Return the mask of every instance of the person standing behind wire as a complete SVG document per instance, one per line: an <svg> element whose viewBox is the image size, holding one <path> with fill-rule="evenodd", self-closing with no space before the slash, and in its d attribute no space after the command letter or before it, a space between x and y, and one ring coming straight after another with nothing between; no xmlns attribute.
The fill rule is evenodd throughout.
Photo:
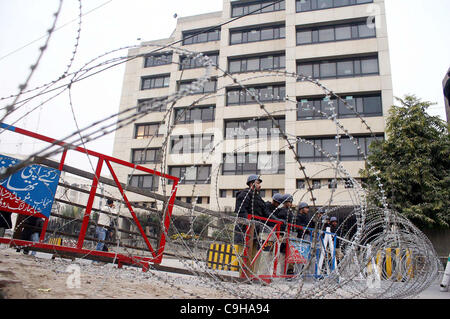
<svg viewBox="0 0 450 319"><path fill-rule="evenodd" d="M96 247L97 252L98 251L103 251L103 249L105 245L104 241L105 241L108 231L108 227L110 226L112 220L111 216L102 212L100 212L98 221L96 229L96 237L99 241ZM114 203L112 199L108 199L107 201L107 205L104 206L102 210L112 214L114 213L113 210L115 207Z"/></svg>

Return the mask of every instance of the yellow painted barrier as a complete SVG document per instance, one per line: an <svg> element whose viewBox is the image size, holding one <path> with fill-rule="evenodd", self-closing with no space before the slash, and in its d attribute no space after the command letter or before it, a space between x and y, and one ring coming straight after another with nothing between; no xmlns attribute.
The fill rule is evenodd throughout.
<svg viewBox="0 0 450 319"><path fill-rule="evenodd" d="M51 246L52 245L62 246L62 242L63 242L62 238L58 237L60 238L55 238L51 237L53 238L49 238L48 242Z"/></svg>
<svg viewBox="0 0 450 319"><path fill-rule="evenodd" d="M241 252L242 248L240 245L221 244L213 243L208 250L207 255L207 262L208 268L213 269L222 270L239 271L239 265L237 255Z"/></svg>
<svg viewBox="0 0 450 319"><path fill-rule="evenodd" d="M375 266L379 275L381 276L381 279L392 279L393 274L397 274L396 278L397 282L403 280L408 277L410 278L414 278L414 274L413 257L410 249L390 248L385 248L387 249L377 251L375 259ZM367 266L367 273L371 275L374 270L372 263L373 262L369 262Z"/></svg>

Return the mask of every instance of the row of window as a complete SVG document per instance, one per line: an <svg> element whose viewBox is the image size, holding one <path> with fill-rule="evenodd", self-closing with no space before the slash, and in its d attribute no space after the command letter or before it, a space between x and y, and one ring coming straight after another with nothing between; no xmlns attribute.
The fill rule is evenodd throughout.
<svg viewBox="0 0 450 319"><path fill-rule="evenodd" d="M203 86L196 88L192 87L195 80L184 81L179 83L178 86L179 91L183 90L187 90L190 94L203 94L216 92L217 86L217 80L218 79L214 78L206 81Z"/></svg>
<svg viewBox="0 0 450 319"><path fill-rule="evenodd" d="M344 185L342 186L346 189L354 188L354 184L352 180L348 178L347 178L340 180L332 179L324 180L318 179L314 179L310 180L310 185L313 191L314 190L321 189L322 187L326 187L329 189L337 189L339 184ZM306 181L303 179L297 179L296 181L296 185L297 189L306 189L306 185L307 185Z"/></svg>
<svg viewBox="0 0 450 319"><path fill-rule="evenodd" d="M301 45L317 43L341 41L346 40L352 40L376 37L376 30L374 24L369 24L365 21L357 22L345 24L333 25L324 26L300 29L297 29L296 36L296 41L297 45Z"/></svg>
<svg viewBox="0 0 450 319"><path fill-rule="evenodd" d="M359 57L343 59L332 59L325 61L301 62L297 64L297 74L305 76L310 76L317 79L337 78L348 77L353 77L371 75L378 75L379 71L378 56L369 56L367 57Z"/></svg>
<svg viewBox="0 0 450 319"><path fill-rule="evenodd" d="M214 134L201 134L199 135L191 135L175 136L171 137L170 146L170 153L174 154L195 153L203 152L207 152L213 149L214 145Z"/></svg>
<svg viewBox="0 0 450 319"><path fill-rule="evenodd" d="M223 154L223 158L222 175L236 175L259 174L283 174L285 170L285 152L278 152L274 153L269 152L265 153L241 153Z"/></svg>
<svg viewBox="0 0 450 319"><path fill-rule="evenodd" d="M202 30L183 32L183 45L187 45L199 43L203 43L207 42L216 41L220 40L220 28L209 28L202 31Z"/></svg>
<svg viewBox="0 0 450 319"><path fill-rule="evenodd" d="M250 87L246 89L240 88L227 89L226 98L226 106L249 104L255 104L256 102L254 95L258 98L260 102L266 103L275 102L281 102L285 100L286 92L285 85L270 85L266 86L260 86Z"/></svg>
<svg viewBox="0 0 450 319"><path fill-rule="evenodd" d="M165 74L163 75L159 75L143 77L141 83L141 90L153 89L158 88L162 88L169 87L170 78L170 74Z"/></svg>
<svg viewBox="0 0 450 319"><path fill-rule="evenodd" d="M180 124L184 124L193 123L197 121L206 122L211 122L215 120L215 105L210 105L212 106L207 106L187 108L176 108L174 111L174 123Z"/></svg>
<svg viewBox="0 0 450 319"><path fill-rule="evenodd" d="M278 54L276 55L268 55L252 57L241 58L235 59L230 59L229 62L228 69L230 73L248 72L270 70L285 69L285 54Z"/></svg>
<svg viewBox="0 0 450 319"><path fill-rule="evenodd" d="M254 42L279 39L285 39L285 25L277 25L275 26L259 27L255 27L250 29L230 31L230 45L240 44Z"/></svg>
<svg viewBox="0 0 450 319"><path fill-rule="evenodd" d="M195 57L181 56L180 59L180 64L179 69L182 70L204 67L204 62L201 57ZM209 53L203 54L207 56L215 66L218 64L219 52L211 52L213 53Z"/></svg>
<svg viewBox="0 0 450 319"><path fill-rule="evenodd" d="M296 0L296 12L302 12L316 10L320 10L345 6L361 4L370 3L374 0Z"/></svg>
<svg viewBox="0 0 450 319"><path fill-rule="evenodd" d="M345 100L345 104L342 100L323 98L303 98L298 101L297 112L297 120L318 120L327 118L334 113L336 114L338 118L342 118L355 117L355 112L365 117L382 116L382 100L380 94L369 94L371 95L349 96L341 96Z"/></svg>
<svg viewBox="0 0 450 319"><path fill-rule="evenodd" d="M243 190L241 189L234 189L230 190L224 189L220 189L219 192L219 196L220 198L224 198L228 197L229 193L233 198L236 198L238 193L239 192ZM281 190L279 189L261 189L259 192L260 196L263 198L272 198L275 194L280 193L281 193Z"/></svg>
<svg viewBox="0 0 450 319"><path fill-rule="evenodd" d="M257 14L276 11L285 10L285 1L277 2L273 0L264 0L260 1L255 1L243 3L232 4L231 17L237 17L249 14ZM361 4L372 3L374 0L296 0L296 12L302 12L314 10L319 10L331 8Z"/></svg>
<svg viewBox="0 0 450 319"><path fill-rule="evenodd" d="M242 16L250 14L257 14L285 10L285 1L264 0L260 1L255 1L248 3L232 4L232 8L231 17L237 17Z"/></svg>
<svg viewBox="0 0 450 319"><path fill-rule="evenodd" d="M277 118L273 121L270 119L261 119L255 120L251 119L245 120L230 120L225 122L225 138L228 139L251 138L267 138L280 136L280 129L284 131L285 129L285 118Z"/></svg>
<svg viewBox="0 0 450 319"><path fill-rule="evenodd" d="M302 162L321 162L329 160L327 154L335 158L339 150L339 159L342 161L359 161L364 160L364 155L368 155L371 153L369 147L372 142L378 140L383 140L384 136L380 135L375 137L369 136L362 136L353 138L353 140L347 137L342 137L339 142L340 146L337 146L338 141L335 137L304 139L308 142L298 141L297 146L298 154Z"/></svg>
<svg viewBox="0 0 450 319"><path fill-rule="evenodd" d="M202 165L200 166L169 166L169 175L171 175L180 178L179 184L210 184L211 180L210 178L211 172L211 165Z"/></svg>

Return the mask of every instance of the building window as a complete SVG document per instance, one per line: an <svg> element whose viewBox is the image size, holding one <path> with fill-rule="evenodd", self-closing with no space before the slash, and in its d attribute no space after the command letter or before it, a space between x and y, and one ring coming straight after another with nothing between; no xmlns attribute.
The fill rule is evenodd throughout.
<svg viewBox="0 0 450 319"><path fill-rule="evenodd" d="M253 104L257 103L255 99L252 95L256 95L260 102L264 103L277 102L281 102L285 100L286 93L285 89L285 85L270 85L268 86L248 87L247 90L240 88L231 88L227 89L227 101L226 105L229 106L234 105Z"/></svg>
<svg viewBox="0 0 450 319"><path fill-rule="evenodd" d="M347 105L341 100L322 98L300 98L297 104L297 120L311 120L326 119L333 114L332 108L334 108L334 112L338 118L344 118L357 117L357 113L365 117L382 116L382 103L381 94L369 94L371 95L347 96L342 96Z"/></svg>
<svg viewBox="0 0 450 319"><path fill-rule="evenodd" d="M305 28L297 29L297 45L301 45L336 41L351 40L367 38L376 37L376 30L374 25L368 25L366 21L344 24L317 27L313 28Z"/></svg>
<svg viewBox="0 0 450 319"><path fill-rule="evenodd" d="M281 134L280 129L285 130L285 118L275 118L275 122L270 119L260 119L256 121L252 119L244 120L230 120L225 122L225 138L228 139L253 138L264 138L279 137Z"/></svg>
<svg viewBox="0 0 450 319"><path fill-rule="evenodd" d="M375 137L367 136L354 137L353 141L346 137L342 137L340 140L340 146L338 150L338 141L335 137L306 139L308 143L299 140L297 147L300 160L304 162L323 162L329 160L327 155L331 155L335 160L339 149L339 159L342 161L359 161L364 160L364 155L368 155L371 153L369 147L372 142L376 140L383 140L384 136L380 135ZM360 149L358 151L358 144ZM357 142L357 145L353 144Z"/></svg>
<svg viewBox="0 0 450 319"><path fill-rule="evenodd" d="M190 91L189 92L189 94L203 94L216 92L217 86L217 80L218 79L214 78L207 81L206 82L203 86L196 89L195 89L191 87L195 80L185 81L179 82L179 91L184 90Z"/></svg>
<svg viewBox="0 0 450 319"><path fill-rule="evenodd" d="M169 87L170 77L170 75L156 75L158 76L143 77L141 80L141 90L153 89L158 88L162 88Z"/></svg>
<svg viewBox="0 0 450 319"><path fill-rule="evenodd" d="M220 40L220 28L211 30L213 28L207 28L203 30L205 31L199 30L183 32L183 45L187 45L199 43L203 43L207 42L216 41Z"/></svg>
<svg viewBox="0 0 450 319"><path fill-rule="evenodd" d="M202 57L194 57L180 56L180 65L179 69L182 70L200 68L205 66L204 62ZM209 57L214 65L218 65L218 62L219 52L215 52L211 53L205 53L204 55Z"/></svg>
<svg viewBox="0 0 450 319"><path fill-rule="evenodd" d="M328 182L328 188L331 189L335 189L337 188L337 184L338 184L336 179L329 179Z"/></svg>
<svg viewBox="0 0 450 319"><path fill-rule="evenodd" d="M252 57L248 57L235 59L229 59L228 67L229 73L252 72L257 71L272 70L285 69L285 54L278 54L276 55L268 55Z"/></svg>
<svg viewBox="0 0 450 319"><path fill-rule="evenodd" d="M158 97L160 98L156 98L144 99L138 100L138 106L137 111L140 112L165 112L167 109L167 102L166 104L167 97Z"/></svg>
<svg viewBox="0 0 450 319"><path fill-rule="evenodd" d="M149 123L145 124L136 124L135 129L135 139L142 139L149 138L155 136L160 136L159 131L159 129L161 125L161 123Z"/></svg>
<svg viewBox="0 0 450 319"><path fill-rule="evenodd" d="M161 161L161 157L162 153L161 152L161 148L150 148L146 149L132 149L132 163L135 164L143 164L156 163L160 163Z"/></svg>
<svg viewBox="0 0 450 319"><path fill-rule="evenodd" d="M179 184L211 184L210 174L211 176L211 165L207 165L205 166L169 166L169 175L171 175L180 178Z"/></svg>
<svg viewBox="0 0 450 319"><path fill-rule="evenodd" d="M345 59L336 59L324 61L304 62L299 62L297 65L297 71L298 75L306 76L310 76L317 79L337 78L348 77L353 77L373 75L379 75L378 56L370 56L368 57L360 57Z"/></svg>
<svg viewBox="0 0 450 319"><path fill-rule="evenodd" d="M144 64L144 68L150 67L164 65L171 64L172 60L172 51L167 53L153 54L145 57Z"/></svg>
<svg viewBox="0 0 450 319"><path fill-rule="evenodd" d="M204 134L202 135L197 135L175 136L171 136L171 143L170 152L174 154L197 153L208 152L212 150L214 146L214 134Z"/></svg>
<svg viewBox="0 0 450 319"><path fill-rule="evenodd" d="M270 0L265 0L261 1L254 1L249 3L239 4L232 4L232 12L231 17L237 17L250 14L259 14L263 13L270 12L285 10L285 1L278 2L274 3L276 1Z"/></svg>
<svg viewBox="0 0 450 319"><path fill-rule="evenodd" d="M222 171L223 175L236 175L259 174L284 174L285 168L285 154L281 152L279 153L272 153L241 153L223 154L223 166Z"/></svg>
<svg viewBox="0 0 450 319"><path fill-rule="evenodd" d="M215 106L214 105L210 106L203 107L183 108L178 108L174 109L174 124L180 124L193 123L197 121L206 122L211 122L215 120Z"/></svg>
<svg viewBox="0 0 450 319"><path fill-rule="evenodd" d="M230 31L230 45L247 43L254 42L270 40L281 39L285 38L285 25L276 25L278 26L258 27L249 29L233 31Z"/></svg>
<svg viewBox="0 0 450 319"><path fill-rule="evenodd" d="M303 12L315 10L319 10L331 8L335 8L345 6L355 5L359 4L372 3L374 0L296 0L296 12Z"/></svg>
<svg viewBox="0 0 450 319"><path fill-rule="evenodd" d="M344 180L344 187L345 189L349 189L354 188L354 184L352 180L347 178L345 179Z"/></svg>
<svg viewBox="0 0 450 319"><path fill-rule="evenodd" d="M296 188L299 189L305 189L305 187L306 183L304 179L297 179L296 182Z"/></svg>
<svg viewBox="0 0 450 319"><path fill-rule="evenodd" d="M226 198L227 196L227 190L221 189L220 189L219 193L219 197L222 198Z"/></svg>
<svg viewBox="0 0 450 319"><path fill-rule="evenodd" d="M142 189L155 191L159 189L158 188L159 177L155 175L132 175L128 177L130 187L131 186L136 187Z"/></svg>

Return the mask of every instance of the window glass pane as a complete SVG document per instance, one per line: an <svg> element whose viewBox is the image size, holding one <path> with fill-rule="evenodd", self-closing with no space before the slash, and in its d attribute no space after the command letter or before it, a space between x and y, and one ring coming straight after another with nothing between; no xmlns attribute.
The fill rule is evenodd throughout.
<svg viewBox="0 0 450 319"><path fill-rule="evenodd" d="M350 5L350 0L333 0L335 1L334 3L335 7Z"/></svg>
<svg viewBox="0 0 450 319"><path fill-rule="evenodd" d="M333 0L317 0L318 4L318 9L322 9L331 8L333 5Z"/></svg>
<svg viewBox="0 0 450 319"><path fill-rule="evenodd" d="M303 100L298 103L298 108L299 112L298 116L302 119L312 119L314 114L313 110L312 103L307 100Z"/></svg>
<svg viewBox="0 0 450 319"><path fill-rule="evenodd" d="M261 30L261 40L270 40L274 38L273 32L273 28L266 28Z"/></svg>
<svg viewBox="0 0 450 319"><path fill-rule="evenodd" d="M319 40L320 42L333 41L334 39L334 28L332 27L330 28L323 28L319 29Z"/></svg>
<svg viewBox="0 0 450 319"><path fill-rule="evenodd" d="M313 0L301 0L296 2L296 8L297 12L307 11L312 9L311 5L311 1Z"/></svg>
<svg viewBox="0 0 450 319"><path fill-rule="evenodd" d="M375 35L375 28L372 24L370 28L367 24L368 23L363 23L365 24L361 24L358 26L359 36L361 38L370 37L374 37Z"/></svg>
<svg viewBox="0 0 450 319"><path fill-rule="evenodd" d="M310 30L306 30L308 31L298 31L297 34L297 44L307 44L312 43L312 31Z"/></svg>
<svg viewBox="0 0 450 319"><path fill-rule="evenodd" d="M351 27L349 26L341 26L335 28L335 32L336 40L342 40L351 39Z"/></svg>
<svg viewBox="0 0 450 319"><path fill-rule="evenodd" d="M252 42L259 41L260 39L260 31L258 30L252 30L248 32L248 42Z"/></svg>
<svg viewBox="0 0 450 319"><path fill-rule="evenodd" d="M324 139L322 142L323 157L324 155L325 157L327 153L333 156L337 153L337 148L336 146L337 142L334 138L332 139Z"/></svg>
<svg viewBox="0 0 450 319"><path fill-rule="evenodd" d="M350 76L354 74L353 63L353 61L339 61L341 62L337 62L337 75L340 76Z"/></svg>
<svg viewBox="0 0 450 319"><path fill-rule="evenodd" d="M239 61L230 61L229 64L229 71L230 73L241 72L241 62Z"/></svg>
<svg viewBox="0 0 450 319"><path fill-rule="evenodd" d="M298 65L298 73L299 75L308 76L313 76L313 65L311 64L302 64Z"/></svg>
<svg viewBox="0 0 450 319"><path fill-rule="evenodd" d="M341 101L339 101L339 116L354 115L355 113L355 109L351 110L350 107L351 106L355 107L355 104L356 100L352 98L348 97L344 100L347 102L347 105Z"/></svg>
<svg viewBox="0 0 450 319"><path fill-rule="evenodd" d="M332 62L324 62L320 64L320 77L335 77L336 75L336 63Z"/></svg>
<svg viewBox="0 0 450 319"><path fill-rule="evenodd" d="M216 90L216 81L209 81L205 83L203 91L206 93L211 92L215 92Z"/></svg>
<svg viewBox="0 0 450 319"><path fill-rule="evenodd" d="M247 60L247 71L254 71L259 70L259 58L252 58Z"/></svg>
<svg viewBox="0 0 450 319"><path fill-rule="evenodd" d="M285 39L285 27L283 26L281 27L279 27L279 38L283 39L284 37Z"/></svg>
<svg viewBox="0 0 450 319"><path fill-rule="evenodd" d="M184 176L186 181L195 181L197 176L197 168L195 167L188 167L187 166L186 171Z"/></svg>
<svg viewBox="0 0 450 319"><path fill-rule="evenodd" d="M203 182L207 181L209 179L210 171L210 167L208 166L199 166L198 168L197 179L198 181Z"/></svg>
<svg viewBox="0 0 450 319"><path fill-rule="evenodd" d="M231 33L231 44L237 44L242 43L242 33L240 32L233 32L235 33Z"/></svg>
<svg viewBox="0 0 450 319"><path fill-rule="evenodd" d="M208 34L208 41L216 41L220 39L220 30L213 30L215 31L210 31Z"/></svg>
<svg viewBox="0 0 450 319"><path fill-rule="evenodd" d="M228 105L233 104L238 104L239 102L239 91L237 90L232 90L227 93L227 103Z"/></svg>
<svg viewBox="0 0 450 319"><path fill-rule="evenodd" d="M298 147L299 151L299 156L302 157L313 157L314 155L314 148L311 144L307 144L303 142L300 142Z"/></svg>
<svg viewBox="0 0 450 319"><path fill-rule="evenodd" d="M272 69L274 68L273 61L273 56L269 56L267 57L261 58L261 70L267 70Z"/></svg>
<svg viewBox="0 0 450 319"><path fill-rule="evenodd" d="M367 97L363 98L364 113L367 114L382 114L382 110L381 97L377 96L373 96L375 97Z"/></svg>
<svg viewBox="0 0 450 319"><path fill-rule="evenodd" d="M377 73L379 72L378 67L378 59L376 58L368 58L370 59L365 59L361 60L361 70L362 74L368 74Z"/></svg>
<svg viewBox="0 0 450 319"><path fill-rule="evenodd" d="M239 6L240 7L233 7L232 12L232 17L242 16L243 14L243 7Z"/></svg>
<svg viewBox="0 0 450 319"><path fill-rule="evenodd" d="M341 156L344 157L348 157L348 159L357 159L358 153L358 151L356 147L351 140L347 138L348 139L341 139L340 143L341 145Z"/></svg>
<svg viewBox="0 0 450 319"><path fill-rule="evenodd" d="M210 121L214 120L215 116L214 117L215 111L216 110L212 107L208 108L202 109L202 120L205 121Z"/></svg>

